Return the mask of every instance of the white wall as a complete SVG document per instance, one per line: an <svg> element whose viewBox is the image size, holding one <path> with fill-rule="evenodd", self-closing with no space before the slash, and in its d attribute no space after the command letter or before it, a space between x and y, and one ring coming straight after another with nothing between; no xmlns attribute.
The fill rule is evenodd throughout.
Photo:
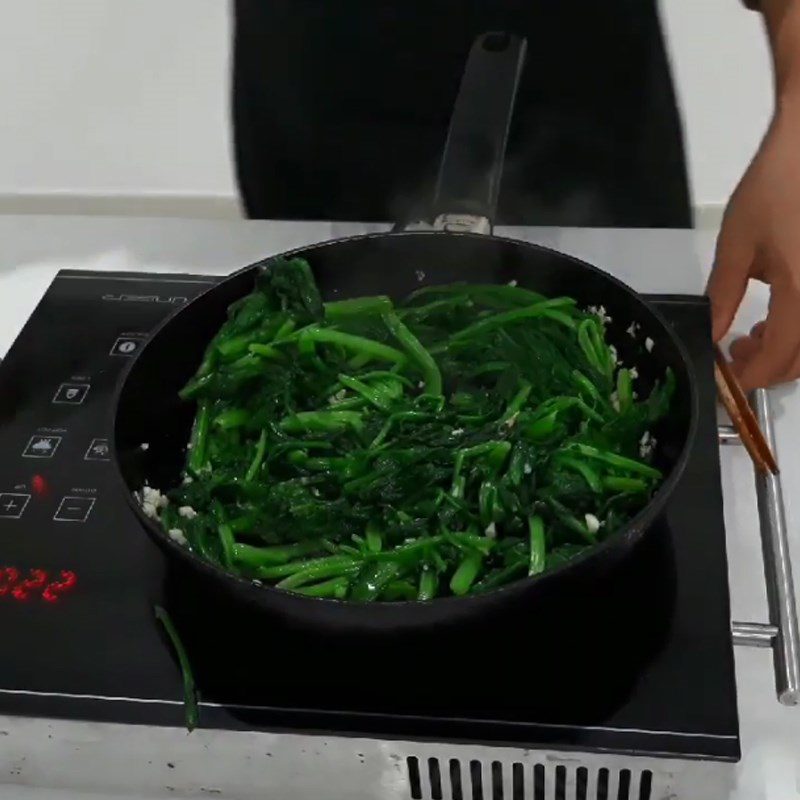
<svg viewBox="0 0 800 800"><path fill-rule="evenodd" d="M764 132L772 110L772 82L766 37L758 14L744 10L739 0L659 0L670 48L678 92L683 110L690 169L696 206L724 203L753 154Z"/></svg>
<svg viewBox="0 0 800 800"><path fill-rule="evenodd" d="M211 197L233 202L235 187L229 154L228 87L229 11L225 0L3 0L0 33L0 180L0 208L9 209L9 194L36 199L43 194L138 196L168 195ZM768 119L771 104L768 60L758 15L742 10L737 0L661 0L685 117L696 204L722 204L753 151Z"/></svg>
<svg viewBox="0 0 800 800"><path fill-rule="evenodd" d="M234 185L228 152L228 6L221 0L0 0L0 193L19 192L129 193L234 194Z"/></svg>

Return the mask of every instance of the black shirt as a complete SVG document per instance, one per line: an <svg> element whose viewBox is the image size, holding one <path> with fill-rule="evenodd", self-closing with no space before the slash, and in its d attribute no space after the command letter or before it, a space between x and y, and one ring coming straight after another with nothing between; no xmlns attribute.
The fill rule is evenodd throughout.
<svg viewBox="0 0 800 800"><path fill-rule="evenodd" d="M506 30L528 38L528 59L520 88L501 193L498 222L551 225L687 226L691 222L680 127L654 1L628 0L568 2L564 0L430 0L426 3L392 0L237 0L234 67L234 117L238 176L245 204L251 217L389 220L422 214L430 200L450 114L470 45L477 35L488 30Z"/></svg>

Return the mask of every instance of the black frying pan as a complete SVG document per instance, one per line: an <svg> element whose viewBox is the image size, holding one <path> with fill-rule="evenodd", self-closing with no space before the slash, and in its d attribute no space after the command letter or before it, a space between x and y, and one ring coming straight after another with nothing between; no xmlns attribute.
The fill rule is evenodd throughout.
<svg viewBox="0 0 800 800"><path fill-rule="evenodd" d="M599 269L567 255L527 243L473 232L468 229L489 230L496 205L509 125L526 42L505 34L485 34L473 45L453 114L432 215L439 230L401 231L326 242L292 251L289 256L303 256L311 265L325 299L381 294L398 298L421 286L461 281L501 284L511 281L548 295L568 294L584 305L603 305L613 319L608 334L625 363L638 363L640 391L647 391L668 366L674 370L678 388L671 413L655 433L658 442L655 460L668 476L647 507L617 533L561 568L516 582L486 594L424 602L360 603L312 598L249 582L205 561L178 544L142 512L131 493L147 482L165 491L178 483L194 414L194 404L179 401L178 391L195 371L208 342L226 318L227 306L253 289L255 272L270 259L240 270L171 315L152 336L123 377L116 399L114 450L117 467L135 515L169 559L181 564L211 592L223 592L235 599L305 626L365 630L421 629L524 611L532 621L565 598L599 596L616 571L655 526L684 470L696 426L697 404L695 379L683 347L658 312L636 292ZM627 330L633 321L654 344L650 357L643 360ZM138 446L144 441L151 445L145 452Z"/></svg>

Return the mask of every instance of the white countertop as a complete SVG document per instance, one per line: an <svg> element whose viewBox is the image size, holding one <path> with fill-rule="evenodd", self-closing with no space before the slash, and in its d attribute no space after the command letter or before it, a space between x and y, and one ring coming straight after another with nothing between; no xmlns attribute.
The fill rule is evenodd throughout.
<svg viewBox="0 0 800 800"><path fill-rule="evenodd" d="M84 217L0 216L0 355L4 355L58 269L137 270L223 274L271 254L316 241L383 228L377 225ZM715 240L711 232L529 228L525 229L498 229L497 233L536 242L583 258L619 277L641 292L702 293ZM787 800L800 795L800 708L781 707L775 698L770 650L737 649L736 658L743 758L738 770L737 800ZM726 506L733 615L737 620L766 621L766 606L757 515L751 465L741 447L723 450L723 482ZM792 443L800 439L800 408L795 387L783 387L772 392L792 553L796 565L800 565L800 456L792 454ZM734 327L743 331L764 314L766 292L758 286L747 297ZM0 797L56 798L60 792L3 788L2 783L8 773L0 745Z"/></svg>

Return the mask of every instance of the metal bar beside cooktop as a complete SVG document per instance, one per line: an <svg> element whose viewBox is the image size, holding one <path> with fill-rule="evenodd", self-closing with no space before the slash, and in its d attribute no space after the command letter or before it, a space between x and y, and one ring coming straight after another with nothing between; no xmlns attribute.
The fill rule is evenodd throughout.
<svg viewBox="0 0 800 800"><path fill-rule="evenodd" d="M779 702L784 705L793 706L800 703L800 635L784 504L780 476L756 470L755 477L770 623L732 622L733 642L738 645L754 647L771 647L773 651L776 691ZM769 394L765 389L758 389L752 395L751 402L769 447L775 454L776 444ZM719 437L721 444L742 443L732 426L720 425Z"/></svg>
<svg viewBox="0 0 800 800"><path fill-rule="evenodd" d="M778 633L773 644L778 695L781 702L786 705L796 705L800 700L800 635L784 505L780 476L770 473L756 473L756 485L764 551L770 621L778 627ZM776 452L776 441L768 392L762 389L754 392L753 403L759 423L772 453Z"/></svg>

